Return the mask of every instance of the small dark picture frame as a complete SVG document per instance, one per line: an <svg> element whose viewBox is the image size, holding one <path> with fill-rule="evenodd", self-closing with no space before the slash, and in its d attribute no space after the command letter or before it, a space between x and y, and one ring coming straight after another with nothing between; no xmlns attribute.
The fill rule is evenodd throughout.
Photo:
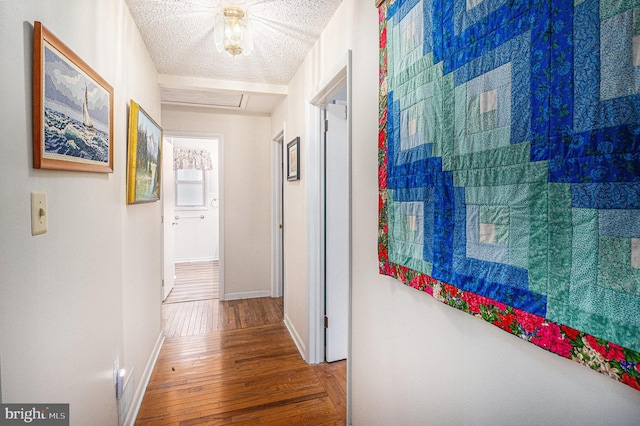
<svg viewBox="0 0 640 426"><path fill-rule="evenodd" d="M287 144L287 180L291 181L300 180L300 158L299 151L300 139L301 138L297 137Z"/></svg>

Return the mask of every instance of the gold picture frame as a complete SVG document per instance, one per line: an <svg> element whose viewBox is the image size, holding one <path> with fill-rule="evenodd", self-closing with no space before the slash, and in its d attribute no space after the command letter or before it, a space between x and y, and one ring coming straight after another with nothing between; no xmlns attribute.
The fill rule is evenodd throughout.
<svg viewBox="0 0 640 426"><path fill-rule="evenodd" d="M136 102L130 99L129 112L128 157L127 164L127 204L145 203L158 201L160 197L162 140L163 130Z"/></svg>

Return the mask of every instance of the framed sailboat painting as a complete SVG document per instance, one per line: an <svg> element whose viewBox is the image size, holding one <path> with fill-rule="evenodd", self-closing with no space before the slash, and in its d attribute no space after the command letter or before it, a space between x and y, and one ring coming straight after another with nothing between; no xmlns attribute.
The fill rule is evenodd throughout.
<svg viewBox="0 0 640 426"><path fill-rule="evenodd" d="M33 117L33 167L37 169L53 169L109 173L113 171L113 88L81 59L40 23L36 21L34 25Z"/></svg>

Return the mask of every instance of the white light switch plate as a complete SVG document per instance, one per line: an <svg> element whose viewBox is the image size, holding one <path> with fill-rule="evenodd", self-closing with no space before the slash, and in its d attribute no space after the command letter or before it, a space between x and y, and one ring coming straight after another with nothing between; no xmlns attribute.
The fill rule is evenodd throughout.
<svg viewBox="0 0 640 426"><path fill-rule="evenodd" d="M47 195L45 191L31 191L31 213L32 235L40 235L47 232L47 217L48 213L47 208Z"/></svg>

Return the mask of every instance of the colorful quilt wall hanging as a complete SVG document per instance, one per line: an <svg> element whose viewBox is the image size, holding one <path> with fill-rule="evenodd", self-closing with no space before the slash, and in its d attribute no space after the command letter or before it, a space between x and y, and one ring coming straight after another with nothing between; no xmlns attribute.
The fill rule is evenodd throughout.
<svg viewBox="0 0 640 426"><path fill-rule="evenodd" d="M389 0L379 8L380 26L379 213L379 270L449 305L491 323L524 340L640 390L640 1L610 0Z"/></svg>

